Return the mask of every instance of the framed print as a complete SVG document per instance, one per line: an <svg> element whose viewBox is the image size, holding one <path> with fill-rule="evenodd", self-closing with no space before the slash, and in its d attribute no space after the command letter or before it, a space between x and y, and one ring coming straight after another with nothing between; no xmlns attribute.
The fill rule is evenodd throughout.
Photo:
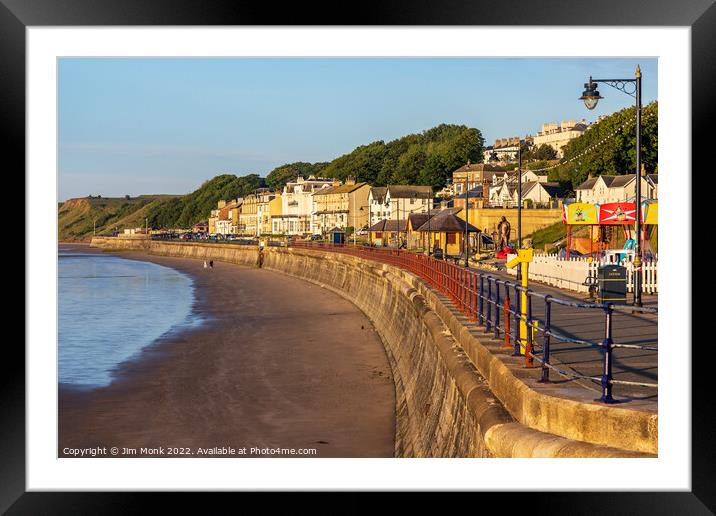
<svg viewBox="0 0 716 516"><path fill-rule="evenodd" d="M26 350L11 346L3 380L2 509L10 514L105 512L143 505L147 491L528 491L515 499L526 509L585 514L612 512L709 514L714 510L714 473L706 347L693 337L691 272L702 246L693 238L691 208L707 204L691 195L693 159L708 150L716 9L709 1L559 5L556 1L532 5L375 6L358 11L350 23L294 7L272 13L260 5L116 2L2 2L3 110L11 168L25 170Z"/></svg>

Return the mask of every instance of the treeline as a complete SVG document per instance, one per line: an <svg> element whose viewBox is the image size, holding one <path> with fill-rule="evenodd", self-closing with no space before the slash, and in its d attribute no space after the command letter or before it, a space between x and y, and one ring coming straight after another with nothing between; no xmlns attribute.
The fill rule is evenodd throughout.
<svg viewBox="0 0 716 516"><path fill-rule="evenodd" d="M631 107L612 114L600 122L591 126L582 136L569 142L565 147L562 162L570 161L549 171L549 181L558 181L572 190L586 179L591 172L594 176L603 174L612 175L634 174L636 165L636 140L635 131L636 113L635 108ZM642 137L641 158L647 173L655 173L658 162L658 102L654 102L642 108ZM602 143L601 142L622 125L626 126ZM596 144L594 149L580 156L584 151Z"/></svg>
<svg viewBox="0 0 716 516"><path fill-rule="evenodd" d="M295 180L299 175L307 178L312 175L319 176L328 164L328 162L306 163L308 162L296 162L277 167L267 174L266 181L267 186L275 190L279 190L283 188L288 181Z"/></svg>
<svg viewBox="0 0 716 516"><path fill-rule="evenodd" d="M156 208L151 210L148 216L148 222L151 227L161 228L166 227L188 227L202 220L206 220L212 209L215 209L219 200L228 200L248 195L256 189L265 186L265 180L256 174L241 176L223 174L203 183L199 189L186 195L169 199L163 202Z"/></svg>
<svg viewBox="0 0 716 516"><path fill-rule="evenodd" d="M402 184L429 185L438 190L446 185L453 171L463 165L469 160L475 163L482 162L484 139L480 130L462 125L442 124L418 134L411 134L388 142L378 141L358 147L351 152L339 157L328 163L298 163L283 165L270 172L267 177L267 184L273 188L279 189L288 181L300 175L306 176L311 174L344 180L350 175L360 182L364 181L379 186L390 184Z"/></svg>

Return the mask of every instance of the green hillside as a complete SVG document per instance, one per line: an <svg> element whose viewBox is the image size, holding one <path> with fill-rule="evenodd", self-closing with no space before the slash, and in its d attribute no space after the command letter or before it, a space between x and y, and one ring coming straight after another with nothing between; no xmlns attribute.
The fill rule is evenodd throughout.
<svg viewBox="0 0 716 516"><path fill-rule="evenodd" d="M146 214L163 203L175 197L170 195L144 195L132 198L118 198L90 197L70 199L58 206L58 237L60 241L74 241L90 239L95 228L98 235L109 234L117 228L143 226Z"/></svg>
<svg viewBox="0 0 716 516"><path fill-rule="evenodd" d="M287 181L295 179L298 175L330 177L345 180L347 176L376 185L395 184L432 185L436 190L445 186L453 171L469 161L481 163L484 140L479 130L461 125L442 124L421 133L408 135L386 143L379 141L358 147L351 152L328 162L309 163L298 162L281 165L270 172L265 179L253 174L242 176L224 174L207 181L197 190L185 195L146 195L133 198L111 198L91 197L68 200L58 206L58 233L61 241L88 240L92 235L95 222L97 235L109 234L116 229L144 226L146 220L149 226L155 228L188 227L199 221L207 219L219 200L227 200L247 195L259 187L268 186L276 190L281 189Z"/></svg>
<svg viewBox="0 0 716 516"><path fill-rule="evenodd" d="M238 176L227 174L223 174L203 183L200 188L189 194L167 200L152 210L148 217L149 225L156 228L188 227L199 221L207 219L219 200L228 200L244 196L265 185L264 179L255 174L243 176Z"/></svg>
<svg viewBox="0 0 716 516"><path fill-rule="evenodd" d="M76 241L89 240L96 229L96 235L107 235L116 230L121 231L125 228L142 227L147 223L150 227L159 228L188 227L199 221L207 219L211 210L215 208L218 200L236 198L247 194L264 185L264 180L255 174L240 177L224 174L207 181L198 190L186 195L147 195L119 198L90 197L70 199L60 205L58 211L58 237L60 241Z"/></svg>
<svg viewBox="0 0 716 516"><path fill-rule="evenodd" d="M296 163L284 165L276 168L267 175L267 184L273 188L280 188L299 174L306 176L311 174L344 180L350 175L358 181L365 181L377 186L391 184L432 185L436 190L445 186L453 171L463 165L470 159L475 164L481 162L484 145L484 139L480 130L462 125L442 124L418 134L411 134L388 142L378 141L359 146L349 153L341 156L328 163Z"/></svg>

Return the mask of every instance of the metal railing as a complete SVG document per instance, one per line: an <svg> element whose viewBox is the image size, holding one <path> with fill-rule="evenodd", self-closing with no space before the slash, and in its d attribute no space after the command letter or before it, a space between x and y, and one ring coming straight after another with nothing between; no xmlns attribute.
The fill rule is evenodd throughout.
<svg viewBox="0 0 716 516"><path fill-rule="evenodd" d="M598 304L562 299L527 288L516 283L493 276L479 270L457 265L422 254L403 250L360 246L293 241L291 247L338 252L384 263L399 267L415 274L442 293L449 297L456 308L472 321L483 327L485 332L494 336L496 340L504 339L503 347L513 349L512 356L525 356L525 367L534 367L534 359L540 363L541 371L539 382L550 382L550 370L567 378L591 380L601 385L601 403L615 403L612 393L613 386L618 384L651 388L658 388L658 383L634 382L614 379L612 369L614 350L620 348L659 351L655 346L619 344L612 340L614 312L652 314L658 314L658 308L617 305L612 303ZM562 334L552 327L552 307L558 305L580 309L602 311L604 315L604 339L598 342L580 339ZM592 347L601 350L604 356L602 374L598 376L589 376L561 370L550 362L550 350L553 340ZM541 298L545 304L542 318L535 317L532 310L533 298ZM527 329L524 342L520 335L520 322L525 322ZM522 293L527 303L524 317L521 309Z"/></svg>

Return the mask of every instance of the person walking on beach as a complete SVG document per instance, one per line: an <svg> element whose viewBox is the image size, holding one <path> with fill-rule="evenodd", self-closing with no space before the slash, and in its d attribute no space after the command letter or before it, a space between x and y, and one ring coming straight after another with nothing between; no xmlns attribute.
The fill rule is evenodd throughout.
<svg viewBox="0 0 716 516"><path fill-rule="evenodd" d="M210 260L209 262L209 266L212 270L213 268L213 260Z"/></svg>
<svg viewBox="0 0 716 516"><path fill-rule="evenodd" d="M203 268L206 269L208 268L207 262L205 259L203 263Z"/></svg>

